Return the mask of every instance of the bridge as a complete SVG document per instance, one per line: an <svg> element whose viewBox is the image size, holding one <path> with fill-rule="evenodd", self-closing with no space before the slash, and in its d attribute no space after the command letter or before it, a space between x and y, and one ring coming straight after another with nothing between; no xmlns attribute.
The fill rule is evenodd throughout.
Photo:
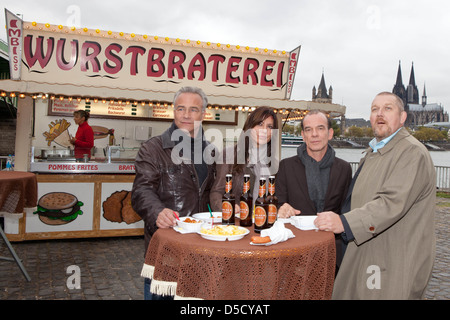
<svg viewBox="0 0 450 320"><path fill-rule="evenodd" d="M428 149L432 151L444 151L446 150L442 148L433 144L427 142L423 142L423 143L427 148Z"/></svg>
<svg viewBox="0 0 450 320"><path fill-rule="evenodd" d="M348 139L344 140L349 143L353 148L366 148L366 147L362 145L357 143L354 141Z"/></svg>

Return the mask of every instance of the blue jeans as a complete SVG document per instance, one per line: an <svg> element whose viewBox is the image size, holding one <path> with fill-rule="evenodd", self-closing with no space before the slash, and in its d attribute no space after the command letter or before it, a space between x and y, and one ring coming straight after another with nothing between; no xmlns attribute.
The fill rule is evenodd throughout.
<svg viewBox="0 0 450 320"><path fill-rule="evenodd" d="M154 294L150 292L151 280L152 279L146 278L145 277L144 284L144 300L172 300L175 298L172 296L167 296Z"/></svg>

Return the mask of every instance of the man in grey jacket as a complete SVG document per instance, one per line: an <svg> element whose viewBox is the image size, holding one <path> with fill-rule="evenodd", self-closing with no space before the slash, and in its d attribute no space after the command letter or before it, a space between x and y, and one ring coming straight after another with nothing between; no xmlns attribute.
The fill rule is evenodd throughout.
<svg viewBox="0 0 450 320"><path fill-rule="evenodd" d="M360 164L361 169L355 181L350 201L350 211L339 215L332 212L322 212L315 221L317 227L321 230L331 231L342 236L349 244L336 279L332 299L422 299L431 276L435 253L434 211L436 198L435 183L435 169L428 150L403 127L406 117L402 100L392 93L384 92L377 95L372 103L370 119L375 137Z"/></svg>

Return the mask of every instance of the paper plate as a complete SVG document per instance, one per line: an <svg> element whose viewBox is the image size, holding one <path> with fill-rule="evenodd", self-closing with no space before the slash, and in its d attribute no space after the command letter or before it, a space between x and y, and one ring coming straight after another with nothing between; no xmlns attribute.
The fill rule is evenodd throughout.
<svg viewBox="0 0 450 320"><path fill-rule="evenodd" d="M291 224L298 228L302 230L317 230L317 228L314 224L314 220L318 217L314 215L312 216L303 216L299 215L301 216L295 216L290 218L291 220Z"/></svg>

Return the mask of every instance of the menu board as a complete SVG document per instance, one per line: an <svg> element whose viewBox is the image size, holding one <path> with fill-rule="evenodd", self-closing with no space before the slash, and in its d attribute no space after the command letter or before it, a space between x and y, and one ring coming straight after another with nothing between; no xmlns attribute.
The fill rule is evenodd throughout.
<svg viewBox="0 0 450 320"><path fill-rule="evenodd" d="M89 111L92 117L96 116L131 117L143 117L148 118L149 112L149 106L144 106L118 101L85 101L71 100L73 101L56 99L50 101L49 106L50 110L49 115L53 115L68 114L72 115L74 111L83 110Z"/></svg>
<svg viewBox="0 0 450 320"><path fill-rule="evenodd" d="M66 99L62 100L59 99L49 100L48 115L73 115L73 111L82 110L89 111L92 118L100 117L103 118L119 118L135 120L173 121L173 108L172 104L163 104L155 103L142 105L113 100L114 101L102 100L72 100L70 101ZM214 107L208 107L206 111L204 122L232 125L237 125L237 111L233 109Z"/></svg>
<svg viewBox="0 0 450 320"><path fill-rule="evenodd" d="M219 122L224 122L228 123L237 124L236 119L237 112L235 110L231 110L227 109L211 107L206 109L206 112L204 121ZM155 119L168 119L173 120L173 109L172 105L164 104L154 105L149 109L149 117Z"/></svg>

